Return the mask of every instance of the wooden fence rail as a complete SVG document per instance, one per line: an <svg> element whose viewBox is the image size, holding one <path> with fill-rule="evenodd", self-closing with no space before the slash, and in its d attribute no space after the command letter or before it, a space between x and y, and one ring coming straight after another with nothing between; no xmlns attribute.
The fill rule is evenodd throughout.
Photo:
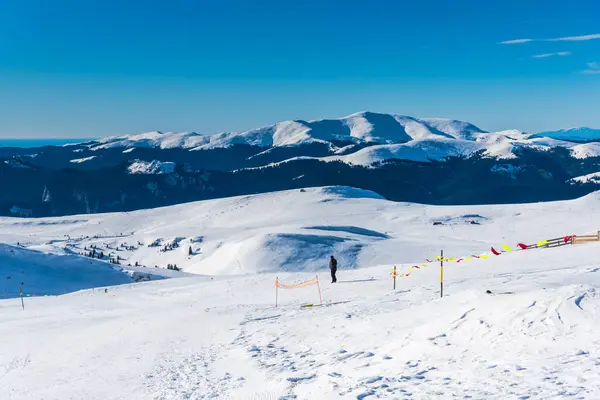
<svg viewBox="0 0 600 400"><path fill-rule="evenodd" d="M598 231L596 235L573 235L573 236L572 240L573 244L581 244L600 241L600 231Z"/></svg>

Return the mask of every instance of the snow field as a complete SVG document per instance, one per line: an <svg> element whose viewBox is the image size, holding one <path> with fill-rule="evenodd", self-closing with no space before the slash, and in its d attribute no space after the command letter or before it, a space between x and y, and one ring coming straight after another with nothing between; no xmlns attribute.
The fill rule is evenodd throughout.
<svg viewBox="0 0 600 400"><path fill-rule="evenodd" d="M371 192L337 187L282 192L202 202L131 213L42 219L0 218L0 242L25 246L12 260L42 259L40 266L52 267L56 259L79 260L66 270L80 269L88 259L68 254L91 244L113 248L126 241L137 249L119 252L126 261L177 263L188 274L152 268L138 269L172 274L181 278L107 287L109 291L85 290L56 297L25 298L25 311L17 298L0 301L0 337L9 339L0 341L0 399L332 399L430 399L434 398L517 399L599 398L600 394L600 320L598 243L522 251L470 262L444 264L444 298L439 298L439 267L432 264L398 280L394 292L390 272L395 263L401 273L444 250L448 258L488 252L490 247L598 231L600 196L596 193L574 201L520 205L460 207L435 207L385 201ZM316 286L279 291L279 307L275 308L275 278L288 285L311 279L318 272L325 306L303 308L302 304L319 302ZM338 283L331 285L326 267L330 252L339 259ZM180 247L164 252L146 245L159 238L165 243L180 239ZM188 242L195 254L188 256Z"/></svg>

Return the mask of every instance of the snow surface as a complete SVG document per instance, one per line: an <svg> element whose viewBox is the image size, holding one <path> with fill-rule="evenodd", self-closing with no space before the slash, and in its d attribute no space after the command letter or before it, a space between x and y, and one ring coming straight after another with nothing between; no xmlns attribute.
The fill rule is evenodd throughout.
<svg viewBox="0 0 600 400"><path fill-rule="evenodd" d="M594 173L593 173L577 177L570 179L571 182L578 183L589 183L600 184L600 172L596 172Z"/></svg>
<svg viewBox="0 0 600 400"><path fill-rule="evenodd" d="M582 159L590 157L600 157L600 143L596 142L587 143L576 145L571 148L571 154L576 158Z"/></svg>
<svg viewBox="0 0 600 400"><path fill-rule="evenodd" d="M95 156L90 156L88 157L82 158L70 160L71 163L81 163L92 160L97 157Z"/></svg>
<svg viewBox="0 0 600 400"><path fill-rule="evenodd" d="M170 132L164 133L156 131L138 134L117 136L109 137L86 143L91 150L96 150L112 148L132 148L136 147L170 149L173 148L193 148L206 142L207 136L192 132Z"/></svg>
<svg viewBox="0 0 600 400"><path fill-rule="evenodd" d="M177 163L171 162L164 162L156 160L149 162L148 161L136 160L129 165L128 170L129 174L169 174L174 172Z"/></svg>
<svg viewBox="0 0 600 400"><path fill-rule="evenodd" d="M444 297L439 299L439 268L432 264L400 279L394 292L389 271L395 263L401 273L443 250L448 258L481 253L495 246L598 231L600 192L572 201L520 205L443 207L389 202L372 192L342 187L328 187L215 200L126 213L38 219L0 218L0 242L23 245L10 260L21 260L25 269L31 256L82 259L64 252L91 245L114 248L126 242L136 249L119 251L125 261L145 261L148 265L173 263L199 275L109 287L108 292L85 290L63 296L26 298L24 312L19 299L0 300L0 355L0 398L15 399L289 399L450 398L507 399L597 398L600 393L600 294L599 243L522 251L464 263L446 263L444 270ZM325 306L301 308L301 304L318 302L317 286L279 291L279 308L275 308L274 278L289 284L312 279L318 273ZM337 284L328 283L327 255L335 254L340 262ZM159 238L161 244L180 244L166 253L147 245Z"/></svg>
<svg viewBox="0 0 600 400"><path fill-rule="evenodd" d="M76 256L68 248L62 249L53 248L50 254L34 250L19 247L0 244L0 298L19 297L21 288L26 295L38 296L63 294L96 287L117 285L135 282L135 278L142 278L138 271L128 270L122 267L84 257ZM143 279L162 279L162 276L147 274Z"/></svg>

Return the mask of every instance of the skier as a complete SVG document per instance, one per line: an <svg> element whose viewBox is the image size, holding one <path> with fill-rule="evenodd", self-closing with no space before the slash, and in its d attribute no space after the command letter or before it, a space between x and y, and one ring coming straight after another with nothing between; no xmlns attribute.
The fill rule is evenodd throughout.
<svg viewBox="0 0 600 400"><path fill-rule="evenodd" d="M333 257L335 256L331 255L329 266L331 271L332 280L332 284L333 283L337 282L336 276L337 268L337 260Z"/></svg>

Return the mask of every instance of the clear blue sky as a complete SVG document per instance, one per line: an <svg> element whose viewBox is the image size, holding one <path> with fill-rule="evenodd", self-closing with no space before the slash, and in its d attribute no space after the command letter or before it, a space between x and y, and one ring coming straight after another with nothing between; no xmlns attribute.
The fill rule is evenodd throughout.
<svg viewBox="0 0 600 400"><path fill-rule="evenodd" d="M151 130L213 132L249 129L287 119L313 119L339 117L362 110L397 113L419 117L446 117L467 120L489 130L516 129L535 131L584 125L600 128L600 0L550 0L528 1L444 0L381 1L333 0L188 0L151 1L125 0L0 0L0 137L93 137ZM527 42L499 44L516 39L535 39Z"/></svg>

